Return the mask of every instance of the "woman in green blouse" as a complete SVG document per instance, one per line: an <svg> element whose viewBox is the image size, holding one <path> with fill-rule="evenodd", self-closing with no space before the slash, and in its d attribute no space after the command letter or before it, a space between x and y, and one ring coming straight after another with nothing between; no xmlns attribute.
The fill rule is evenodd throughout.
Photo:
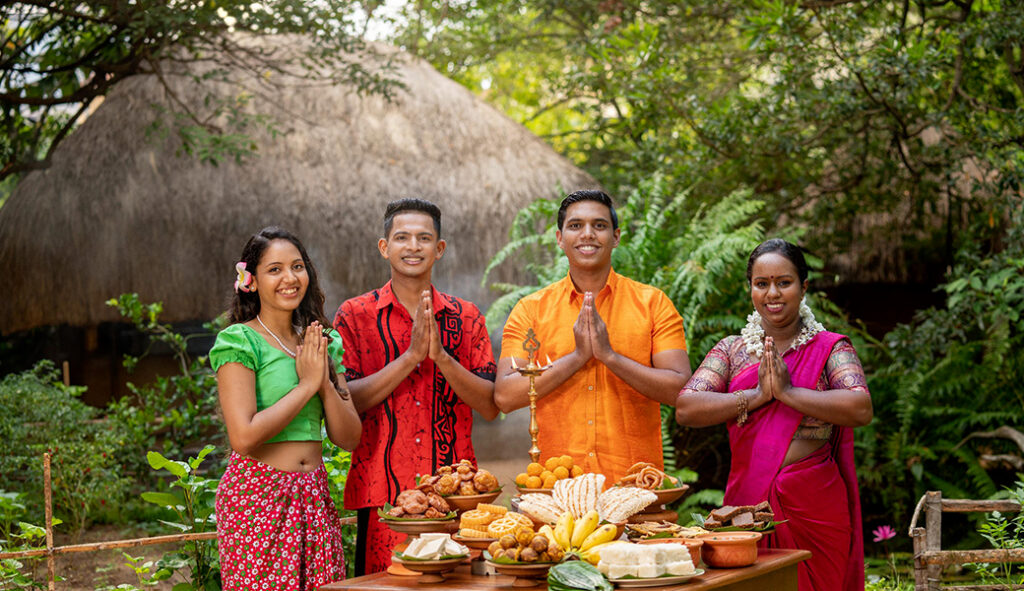
<svg viewBox="0 0 1024 591"><path fill-rule="evenodd" d="M337 513L327 488L327 477L322 462L322 423L331 442L350 451L358 444L362 426L342 376L342 341L323 314L324 295L318 284L317 273L299 239L283 229L269 226L252 236L243 249L230 314L231 325L220 332L209 357L217 375L220 402L233 454L217 492L216 513L223 589L277 589L314 590L324 584L344 578L343 551Z"/></svg>

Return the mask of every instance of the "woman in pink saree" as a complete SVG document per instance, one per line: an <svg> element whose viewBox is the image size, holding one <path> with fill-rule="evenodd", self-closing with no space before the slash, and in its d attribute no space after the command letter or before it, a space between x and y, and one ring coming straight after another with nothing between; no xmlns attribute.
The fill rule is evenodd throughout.
<svg viewBox="0 0 1024 591"><path fill-rule="evenodd" d="M678 396L675 417L680 424L697 428L727 422L732 458L724 502L729 505L754 505L767 499L781 524L762 543L770 547L811 550L812 558L799 565L800 591L851 591L864 589L864 558L859 496L853 460L853 427L866 425L873 418L872 406L863 370L852 344L845 336L825 331L803 300L808 284L807 265L799 247L777 238L761 243L749 257L747 273L754 310L741 334L724 338L709 353Z"/></svg>

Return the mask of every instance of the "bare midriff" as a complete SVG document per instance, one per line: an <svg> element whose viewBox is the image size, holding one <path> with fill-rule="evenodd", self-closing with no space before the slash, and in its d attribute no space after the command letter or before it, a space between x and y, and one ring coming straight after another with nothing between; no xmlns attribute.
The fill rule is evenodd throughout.
<svg viewBox="0 0 1024 591"><path fill-rule="evenodd" d="M790 465L806 457L819 449L827 443L827 440L819 439L793 439L784 458L783 467Z"/></svg>
<svg viewBox="0 0 1024 591"><path fill-rule="evenodd" d="M249 457L278 470L289 472L312 472L322 464L322 446L321 441L287 441L283 442L265 443L258 447Z"/></svg>

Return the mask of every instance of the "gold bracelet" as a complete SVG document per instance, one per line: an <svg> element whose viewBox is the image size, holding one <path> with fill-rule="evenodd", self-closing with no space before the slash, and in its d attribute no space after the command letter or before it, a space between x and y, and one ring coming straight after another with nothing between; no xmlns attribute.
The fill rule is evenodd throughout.
<svg viewBox="0 0 1024 591"><path fill-rule="evenodd" d="M745 395L745 391L741 390L732 393L737 397L737 410L738 412L736 420L738 425L742 425L747 421L748 415L748 406L747 399Z"/></svg>

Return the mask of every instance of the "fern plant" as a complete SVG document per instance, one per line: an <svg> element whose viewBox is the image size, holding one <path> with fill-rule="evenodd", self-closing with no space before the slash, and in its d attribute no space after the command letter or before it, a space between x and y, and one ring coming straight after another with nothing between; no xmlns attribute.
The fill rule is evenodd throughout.
<svg viewBox="0 0 1024 591"><path fill-rule="evenodd" d="M884 347L875 348L873 365L879 368L869 379L877 419L858 433L862 497L867 507L884 507L890 516L905 520L919 497L927 490L941 490L946 497L980 499L998 497L1015 475L1015 469L982 458L1019 455L1020 450L1007 440L967 437L972 433L991 432L1004 425L1018 427L1024 412L1024 396L1019 388L1024 374L1024 227L1019 212L1005 239L1005 249L997 253L981 253L976 244L961 251L943 289L948 299L945 307L920 311L911 324L899 326L884 338Z"/></svg>

